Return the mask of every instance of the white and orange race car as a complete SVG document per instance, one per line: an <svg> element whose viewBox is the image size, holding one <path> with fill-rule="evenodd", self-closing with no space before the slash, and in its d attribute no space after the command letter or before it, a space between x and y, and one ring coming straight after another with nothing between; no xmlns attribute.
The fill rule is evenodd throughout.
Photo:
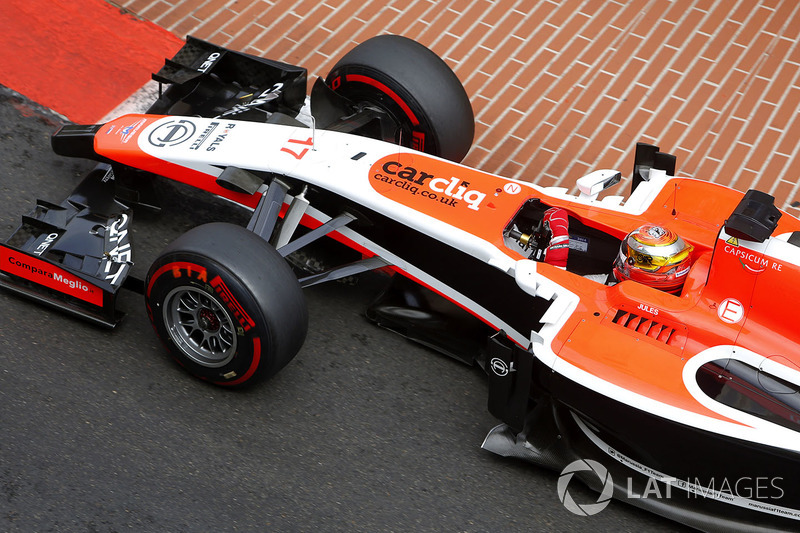
<svg viewBox="0 0 800 533"><path fill-rule="evenodd" d="M604 497L613 496L703 530L771 531L800 529L800 351L796 305L800 300L800 221L775 207L771 196L753 190L745 194L711 183L675 176L675 158L648 144L638 144L628 197L603 195L622 179L619 171L599 170L577 180L578 194L492 175L457 163L469 151L474 131L472 110L464 89L445 63L422 45L398 36L381 36L363 42L344 56L307 96L305 69L228 50L192 38L153 78L166 88L145 114L127 114L102 125L62 127L51 139L57 154L95 159L100 163L61 205L41 201L0 249L0 283L6 289L112 327L121 319L114 302L121 287L143 292L150 320L170 354L192 375L223 386L247 385L275 374L301 349L308 324L302 287L379 269L392 275L388 287L367 310L369 320L487 371L489 409L502 423L491 431L482 446L498 454L522 458L558 470L579 460L604 465L608 475L577 467L574 473ZM129 276L133 257L129 232L134 207L151 204L149 185L156 176L180 181L253 211L247 228L224 222L197 226L162 251L143 280ZM307 259L321 242L334 243L339 264L315 270Z"/></svg>

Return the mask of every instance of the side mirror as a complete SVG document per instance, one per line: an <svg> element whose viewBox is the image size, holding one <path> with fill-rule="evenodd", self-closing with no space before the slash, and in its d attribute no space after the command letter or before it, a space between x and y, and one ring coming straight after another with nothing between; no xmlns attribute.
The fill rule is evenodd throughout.
<svg viewBox="0 0 800 533"><path fill-rule="evenodd" d="M621 173L617 171L605 169L593 171L589 174L578 179L577 183L580 194L580 198L587 198L591 200L596 199L600 192L607 189L621 181Z"/></svg>

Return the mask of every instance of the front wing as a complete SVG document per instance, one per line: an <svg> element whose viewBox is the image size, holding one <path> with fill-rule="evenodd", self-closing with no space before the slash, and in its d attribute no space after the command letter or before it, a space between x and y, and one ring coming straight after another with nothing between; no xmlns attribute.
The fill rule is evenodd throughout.
<svg viewBox="0 0 800 533"><path fill-rule="evenodd" d="M116 325L122 315L115 310L116 297L119 290L125 283L132 265L132 255L129 231L132 211L114 198L114 175L110 167L101 164L88 174L71 195L59 205L39 200L31 213L23 217L20 225L6 242L0 242L0 285L14 292L109 327Z"/></svg>

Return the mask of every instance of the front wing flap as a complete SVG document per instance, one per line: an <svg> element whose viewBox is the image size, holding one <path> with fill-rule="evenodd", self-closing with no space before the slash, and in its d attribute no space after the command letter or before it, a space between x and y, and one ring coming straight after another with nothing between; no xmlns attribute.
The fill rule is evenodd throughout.
<svg viewBox="0 0 800 533"><path fill-rule="evenodd" d="M307 72L304 68L227 49L199 39L188 36L184 45L153 77L155 81L169 86L147 112L151 114L162 114L206 117L213 118L225 116L239 120L262 122L269 120L275 113L294 118L305 103Z"/></svg>
<svg viewBox="0 0 800 533"><path fill-rule="evenodd" d="M113 171L106 165L100 165L88 174L67 200L58 205L39 200L31 213L22 217L22 223L6 242L0 243L0 285L12 291L112 328L122 316L115 308L117 293L125 282L133 263L129 231L131 212L128 207L114 199Z"/></svg>

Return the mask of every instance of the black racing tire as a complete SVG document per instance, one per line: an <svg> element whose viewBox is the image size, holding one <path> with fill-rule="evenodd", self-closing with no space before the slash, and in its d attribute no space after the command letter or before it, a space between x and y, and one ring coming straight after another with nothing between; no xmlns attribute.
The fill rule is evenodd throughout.
<svg viewBox="0 0 800 533"><path fill-rule="evenodd" d="M195 227L169 244L150 267L145 283L145 303L153 327L173 358L192 375L215 384L231 387L250 385L274 375L294 357L304 342L308 325L308 315L305 297L291 268L272 246L255 234L242 227L226 223L213 223Z"/></svg>
<svg viewBox="0 0 800 533"><path fill-rule="evenodd" d="M326 84L337 93L354 102L363 102L377 106L387 112L400 124L403 134L402 144L447 159L458 162L464 158L471 147L474 135L474 114L467 94L461 82L445 62L422 44L399 35L380 35L364 41L345 54L333 67L326 78Z"/></svg>

